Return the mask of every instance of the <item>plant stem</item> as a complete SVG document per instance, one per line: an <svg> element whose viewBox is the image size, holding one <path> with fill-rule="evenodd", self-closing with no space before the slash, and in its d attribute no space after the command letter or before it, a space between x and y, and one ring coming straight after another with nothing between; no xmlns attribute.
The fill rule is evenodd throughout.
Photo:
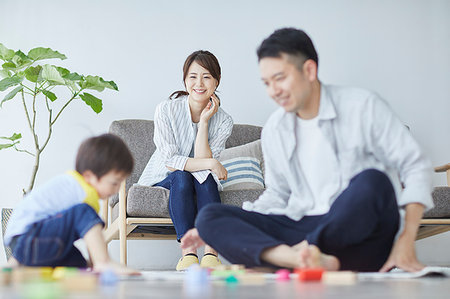
<svg viewBox="0 0 450 299"><path fill-rule="evenodd" d="M52 118L52 110L49 106L48 102L48 98L46 97L45 101L47 109L49 113L49 121L48 119L49 130L47 138L40 150L41 153L44 150L48 143L50 139L52 132L52 125L53 127Z"/></svg>
<svg viewBox="0 0 450 299"><path fill-rule="evenodd" d="M22 150L18 148L15 146L14 145L14 149L19 152L23 152L28 154L34 157L35 155L32 153L26 150Z"/></svg>
<svg viewBox="0 0 450 299"><path fill-rule="evenodd" d="M33 95L33 105L32 103L33 114L32 131L35 132L35 128L36 114L36 109L35 105L37 93L35 93ZM35 92L36 92L37 83L35 83Z"/></svg>
<svg viewBox="0 0 450 299"><path fill-rule="evenodd" d="M35 142L35 165L34 165L30 184L26 192L29 192L33 188L37 172L39 167L40 155L40 151L39 147L38 138L35 132L34 128L31 123L31 121L26 104L23 89L21 93L22 95L22 100L27 120L32 134Z"/></svg>
<svg viewBox="0 0 450 299"><path fill-rule="evenodd" d="M54 120L51 123L51 125L53 125L59 117L64 109L69 105L72 100L74 100L83 89L81 89L81 90L74 94L73 95L68 101L61 109L58 113Z"/></svg>
<svg viewBox="0 0 450 299"><path fill-rule="evenodd" d="M31 191L34 185L35 181L35 180L39 166L40 160L40 155L41 153L38 147L36 150L35 161L35 163L33 167L33 170L31 178L30 184L26 192L27 193Z"/></svg>

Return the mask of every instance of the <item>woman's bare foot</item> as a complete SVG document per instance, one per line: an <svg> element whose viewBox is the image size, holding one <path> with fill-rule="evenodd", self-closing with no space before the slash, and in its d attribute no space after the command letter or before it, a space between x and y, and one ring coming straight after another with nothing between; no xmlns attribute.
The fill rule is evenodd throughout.
<svg viewBox="0 0 450 299"><path fill-rule="evenodd" d="M318 247L314 245L311 245L305 240L291 247L293 250L297 251L297 261L298 268L323 268L330 271L335 271L339 270L340 266L340 262L335 256L329 255L322 253Z"/></svg>
<svg viewBox="0 0 450 299"><path fill-rule="evenodd" d="M99 273L107 271L112 271L119 275L140 275L142 274L138 271L133 269L112 261L108 262L94 265L93 269L95 272L99 272Z"/></svg>

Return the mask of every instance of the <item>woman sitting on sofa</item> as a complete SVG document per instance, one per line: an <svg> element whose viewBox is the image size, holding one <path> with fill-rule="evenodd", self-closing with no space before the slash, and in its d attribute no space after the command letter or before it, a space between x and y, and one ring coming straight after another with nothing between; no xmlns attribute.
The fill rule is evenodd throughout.
<svg viewBox="0 0 450 299"><path fill-rule="evenodd" d="M183 69L183 79L186 91L176 91L168 99L157 106L154 118L155 127L154 138L156 148L137 184L151 186L159 186L170 190L169 201L169 210L179 241L188 230L194 227L194 221L199 210L209 203L220 202L219 191L221 187L219 180L225 180L227 176L227 171L217 159L225 146L225 142L232 132L233 120L220 106L220 101L215 92L220 82L221 76L221 70L217 58L211 53L207 51L196 51L187 57ZM198 256L195 251L182 250L182 255L176 267L178 271L186 269L193 264L199 264ZM221 263L214 249L206 244L203 258L200 264L204 267L215 267Z"/></svg>

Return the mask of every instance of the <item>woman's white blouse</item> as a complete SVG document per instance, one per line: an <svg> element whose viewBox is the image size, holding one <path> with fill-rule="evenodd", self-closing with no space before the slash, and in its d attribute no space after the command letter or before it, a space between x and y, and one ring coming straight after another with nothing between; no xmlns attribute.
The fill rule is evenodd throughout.
<svg viewBox="0 0 450 299"><path fill-rule="evenodd" d="M167 167L169 167L179 170L184 170L187 161L196 137L193 129L191 114L188 102L188 97L186 96L172 100L167 100L159 104L156 109L154 119L155 123L154 132L154 141L156 148L141 176L137 184L148 186L152 186L166 178L170 172ZM214 159L218 159L225 146L225 142L231 134L233 126L233 120L224 110L219 107L218 111L211 117L208 123L208 142ZM217 183L220 191L222 187L216 175L209 170L191 172L198 182L203 183L211 172Z"/></svg>

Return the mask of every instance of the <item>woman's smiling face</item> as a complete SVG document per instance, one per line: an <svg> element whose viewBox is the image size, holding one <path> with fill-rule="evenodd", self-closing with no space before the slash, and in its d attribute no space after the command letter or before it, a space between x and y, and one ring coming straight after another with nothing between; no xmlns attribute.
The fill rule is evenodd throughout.
<svg viewBox="0 0 450 299"><path fill-rule="evenodd" d="M208 70L196 62L194 61L189 68L187 76L185 82L186 89L192 99L196 101L202 102L209 101L210 97L212 96L218 85L218 81L214 78Z"/></svg>

